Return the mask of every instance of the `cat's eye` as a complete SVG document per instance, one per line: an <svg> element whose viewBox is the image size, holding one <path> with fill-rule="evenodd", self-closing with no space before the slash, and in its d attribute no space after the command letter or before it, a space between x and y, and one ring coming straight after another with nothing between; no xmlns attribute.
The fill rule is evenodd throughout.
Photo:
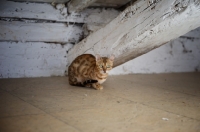
<svg viewBox="0 0 200 132"><path fill-rule="evenodd" d="M104 65L99 65L100 68L104 67L102 66Z"/></svg>

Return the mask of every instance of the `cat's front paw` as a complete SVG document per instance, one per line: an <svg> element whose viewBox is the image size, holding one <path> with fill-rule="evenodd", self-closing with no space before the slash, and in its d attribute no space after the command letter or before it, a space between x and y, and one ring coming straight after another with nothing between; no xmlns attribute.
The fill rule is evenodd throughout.
<svg viewBox="0 0 200 132"><path fill-rule="evenodd" d="M97 90L102 90L103 88L103 86L99 84L97 84L96 87Z"/></svg>
<svg viewBox="0 0 200 132"><path fill-rule="evenodd" d="M102 90L103 88L103 86L97 83L93 84L93 87L97 90Z"/></svg>

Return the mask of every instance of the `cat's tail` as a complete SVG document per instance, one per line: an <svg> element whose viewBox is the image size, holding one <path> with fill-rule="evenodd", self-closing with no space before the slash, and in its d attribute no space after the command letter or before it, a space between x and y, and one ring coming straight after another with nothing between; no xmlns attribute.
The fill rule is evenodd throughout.
<svg viewBox="0 0 200 132"><path fill-rule="evenodd" d="M94 83L97 83L99 81L95 80L87 80L83 82L83 85Z"/></svg>

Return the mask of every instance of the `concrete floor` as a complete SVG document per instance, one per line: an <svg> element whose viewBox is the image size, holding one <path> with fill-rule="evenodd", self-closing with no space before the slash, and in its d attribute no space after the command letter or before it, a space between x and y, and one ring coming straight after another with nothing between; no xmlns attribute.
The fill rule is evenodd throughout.
<svg viewBox="0 0 200 132"><path fill-rule="evenodd" d="M37 78L25 79L0 79L0 132L82 132L200 132L200 73L185 73L183 74L170 74L148 75L136 75L110 76L108 80L104 83L104 89L100 91L88 88L76 87L70 86L66 77Z"/></svg>

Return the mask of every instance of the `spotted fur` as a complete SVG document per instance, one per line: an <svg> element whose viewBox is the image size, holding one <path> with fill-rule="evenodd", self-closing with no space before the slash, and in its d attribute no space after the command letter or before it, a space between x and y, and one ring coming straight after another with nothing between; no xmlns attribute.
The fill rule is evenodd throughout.
<svg viewBox="0 0 200 132"><path fill-rule="evenodd" d="M90 54L84 54L79 56L71 63L71 64L68 68L69 84L75 86L94 87L92 88L99 89L103 89L103 87L101 84L107 79L108 73L112 68L113 67L114 55L112 55L108 58L109 57L100 57L100 55L96 55L96 57Z"/></svg>

